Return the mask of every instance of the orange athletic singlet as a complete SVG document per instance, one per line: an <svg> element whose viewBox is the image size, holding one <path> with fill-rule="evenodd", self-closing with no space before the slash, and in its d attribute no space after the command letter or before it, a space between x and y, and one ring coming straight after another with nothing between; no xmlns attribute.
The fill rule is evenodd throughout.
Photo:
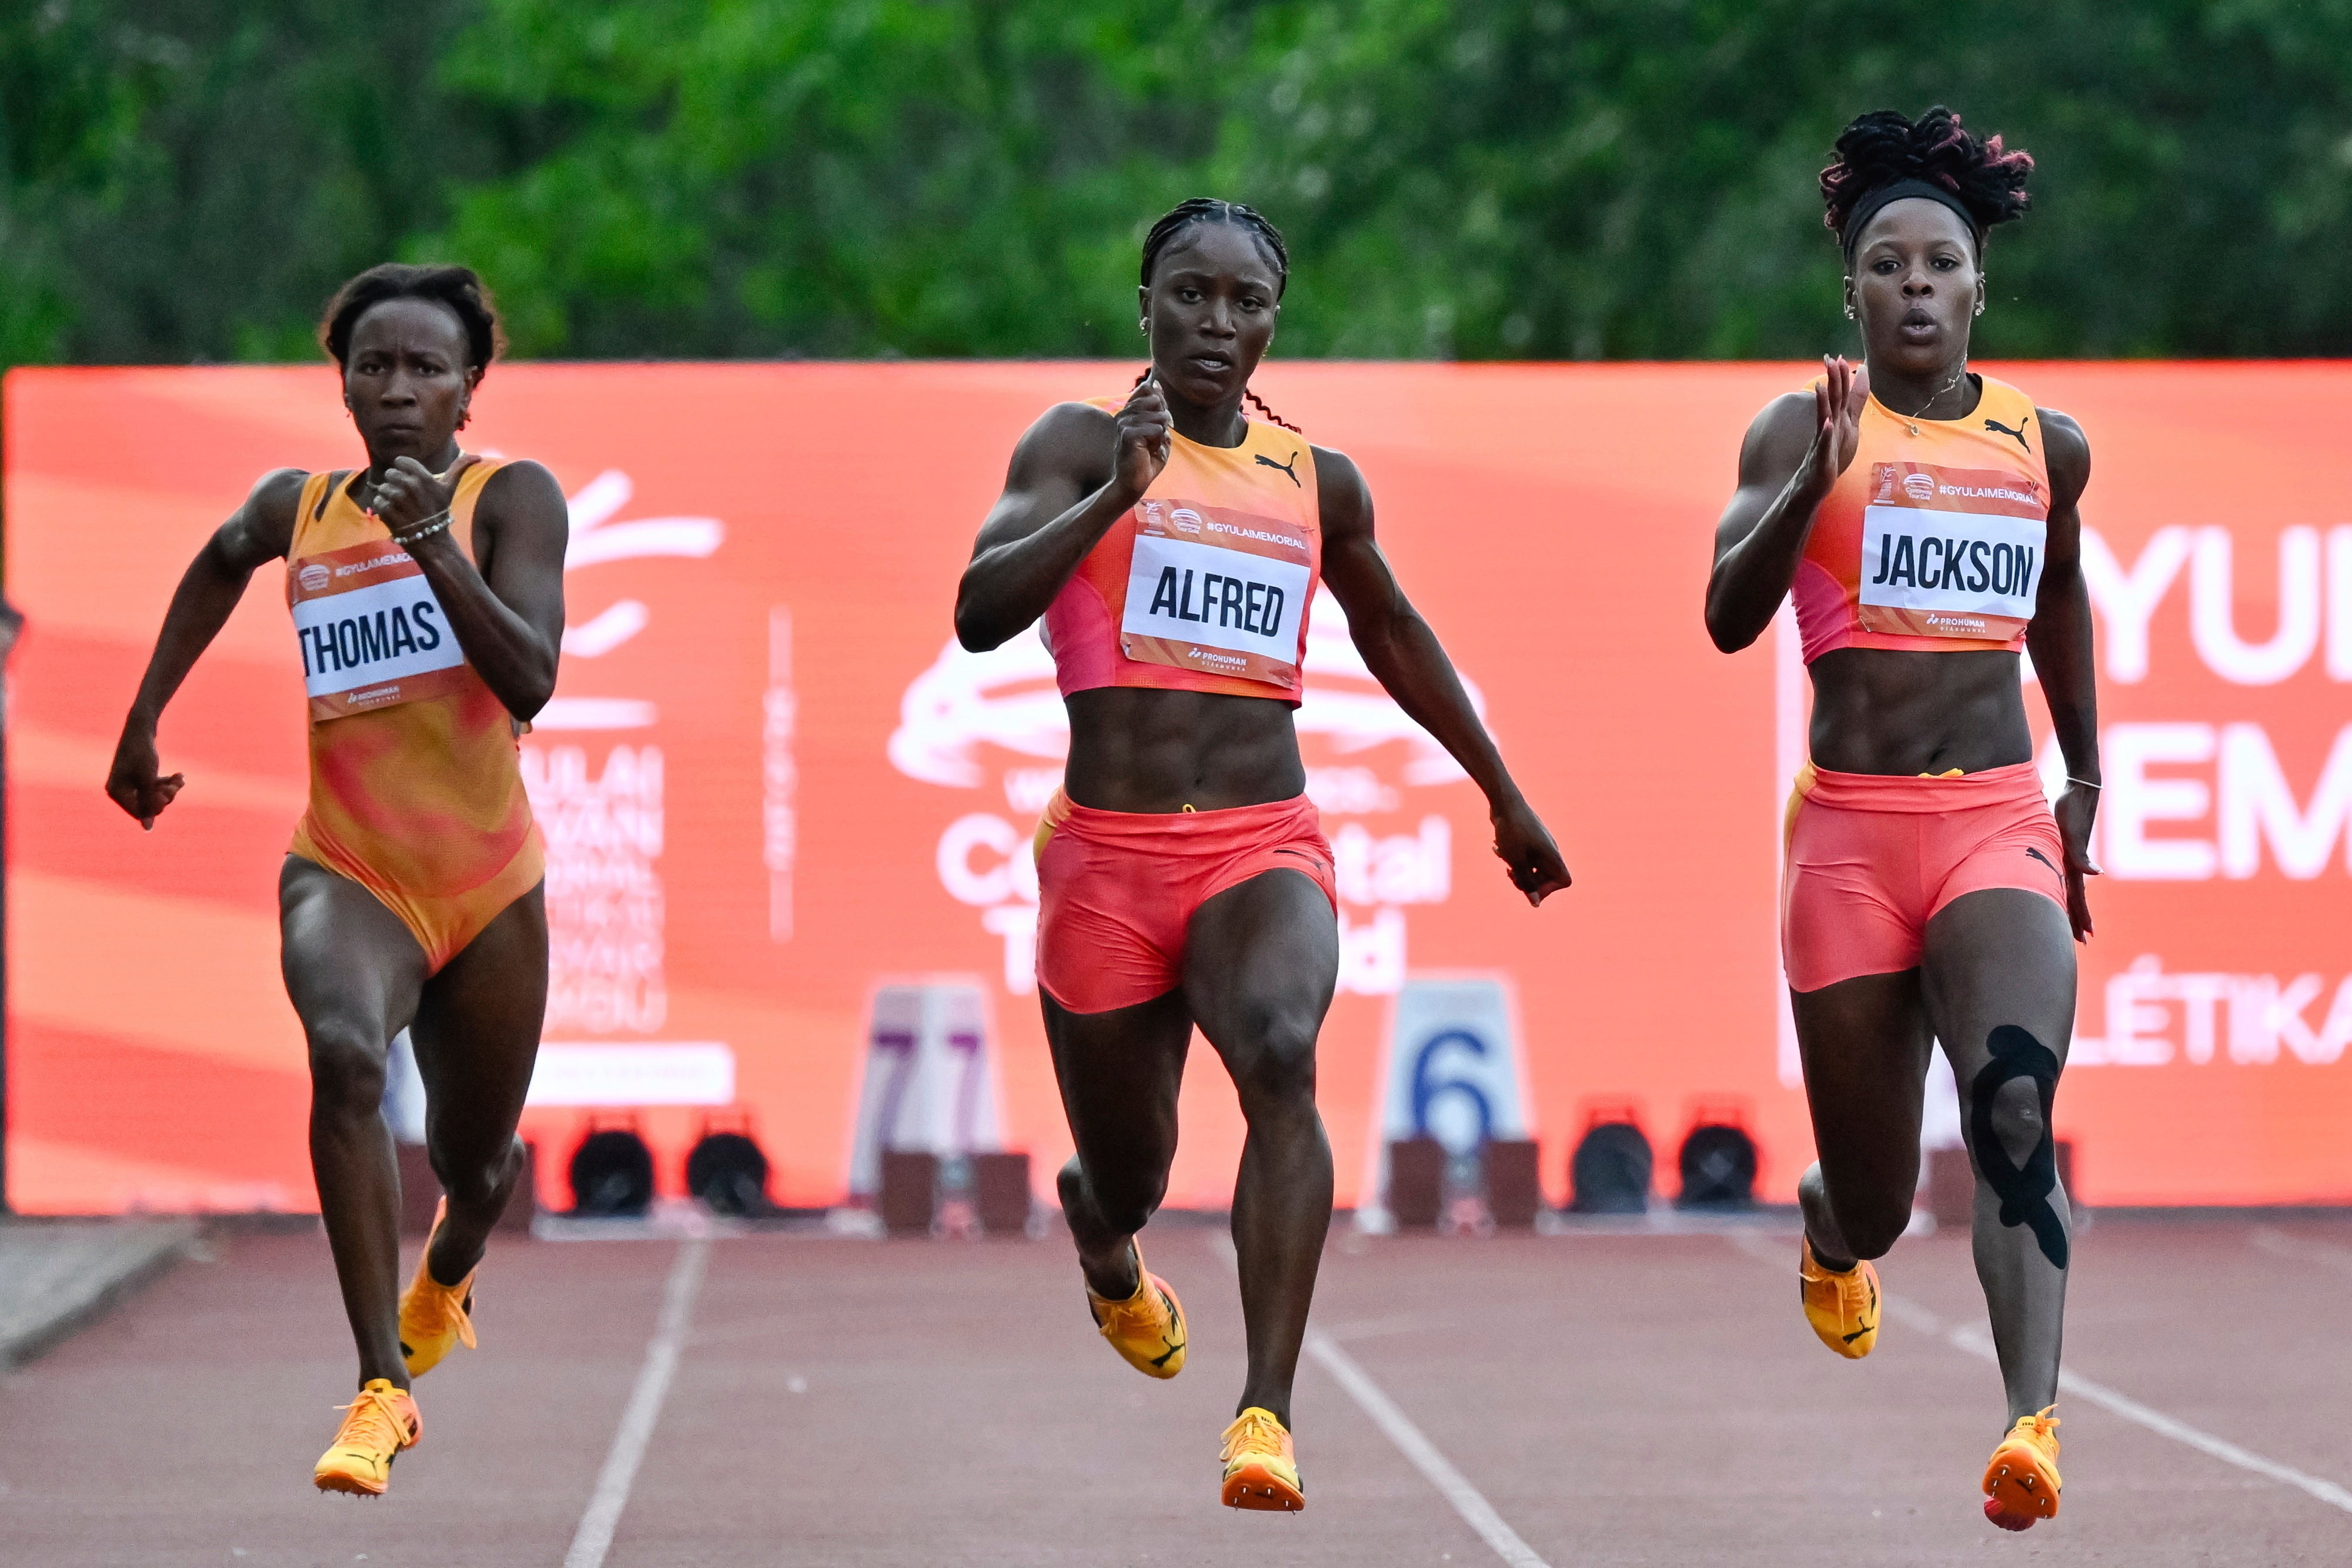
<svg viewBox="0 0 2352 1568"><path fill-rule="evenodd" d="M469 664L423 570L351 497L348 473L310 475L304 486L288 564L288 590L309 695L311 789L308 810L295 830L289 852L363 885L407 925L436 973L503 910L542 879L545 855L520 777L517 728L506 708ZM499 464L480 461L461 475L451 508L451 537L471 556L471 523L481 490Z"/></svg>
<svg viewBox="0 0 2352 1568"><path fill-rule="evenodd" d="M1300 700L1307 621L1320 569L1319 500L1311 449L1303 436L1277 425L1248 420L1243 443L1230 449L1202 445L1171 432L1169 460L1139 502L1112 525L1053 601L1042 626L1062 695L1108 686L1137 686Z"/></svg>
<svg viewBox="0 0 2352 1568"><path fill-rule="evenodd" d="M1977 409L1960 420L1903 419L1871 397L1861 413L1856 455L1820 507L1792 587L1805 662L1843 647L1925 651L2021 650L2039 591L2051 495L2039 424L2032 400L2017 389L1986 376Z"/></svg>

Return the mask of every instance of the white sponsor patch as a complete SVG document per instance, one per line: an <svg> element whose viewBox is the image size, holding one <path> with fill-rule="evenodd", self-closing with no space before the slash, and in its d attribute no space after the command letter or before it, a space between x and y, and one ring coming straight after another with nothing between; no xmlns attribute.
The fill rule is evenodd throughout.
<svg viewBox="0 0 2352 1568"><path fill-rule="evenodd" d="M466 657L428 581L420 574L392 579L347 591L297 601L291 610L302 657L308 694L314 698L349 693L352 706L368 706L362 694L409 677L464 664Z"/></svg>
<svg viewBox="0 0 2352 1568"><path fill-rule="evenodd" d="M1307 608L1312 572L1307 565L1210 544L1137 533L1121 629L1125 636L1153 638L1238 655L1254 655L1287 666L1297 659L1299 619Z"/></svg>
<svg viewBox="0 0 2352 1568"><path fill-rule="evenodd" d="M2002 638L2033 616L2044 548L2044 521L1989 512L1953 511L1873 504L1865 508L1860 584L1861 604L1906 612L1907 628L1920 634Z"/></svg>

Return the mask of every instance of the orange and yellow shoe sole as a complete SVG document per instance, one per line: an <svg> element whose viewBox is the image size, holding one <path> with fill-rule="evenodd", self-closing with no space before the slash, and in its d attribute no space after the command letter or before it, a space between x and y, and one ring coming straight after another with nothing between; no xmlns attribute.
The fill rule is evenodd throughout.
<svg viewBox="0 0 2352 1568"><path fill-rule="evenodd" d="M1267 1466L1251 1463L1243 1465L1223 1480L1222 1498L1224 1506L1240 1510L1275 1511L1298 1511L1304 1510L1303 1493Z"/></svg>
<svg viewBox="0 0 2352 1568"><path fill-rule="evenodd" d="M1994 1452L1984 1477L1985 1513L1990 1522L2007 1531L2021 1531L2044 1520L2054 1518L2060 1507L2061 1482L2045 1458L2031 1443L2005 1443Z"/></svg>

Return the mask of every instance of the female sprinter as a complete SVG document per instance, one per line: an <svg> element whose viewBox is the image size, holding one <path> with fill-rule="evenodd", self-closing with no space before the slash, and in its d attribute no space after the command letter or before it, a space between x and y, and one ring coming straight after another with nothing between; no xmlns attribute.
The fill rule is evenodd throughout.
<svg viewBox="0 0 2352 1568"><path fill-rule="evenodd" d="M1737 490L1720 522L1705 614L1716 645L1731 652L1754 642L1791 591L1815 695L1809 750L1790 809L1781 941L1820 1160L1801 1176L1803 1309L1820 1338L1842 1356L1866 1356L1879 1331L1879 1287L1872 1265L1906 1228L1916 1186L1924 1082L1933 1039L1951 1061L1979 1178L1973 1239L2012 1423L1983 1478L1988 1517L2014 1531L2057 1513L2054 1406L2071 1231L2068 1197L2057 1182L2049 1116L2074 1015L2074 943L2089 936L2087 845L2100 788L2089 604L2078 566L2079 502L2089 476L2089 448L2074 421L1967 367L1970 319L1984 309L1986 231L2021 214L2032 161L1937 107L1916 121L1883 110L1853 120L1819 183L1846 260L1846 313L1860 321L1865 367L1832 359L1822 380L1769 403L1747 433ZM2053 816L2038 780L2021 690L2020 649L2028 647L2071 778Z"/></svg>
<svg viewBox="0 0 2352 1568"><path fill-rule="evenodd" d="M498 322L470 269L384 265L356 277L335 296L320 331L368 458L359 472L270 472L205 547L180 583L119 744L106 791L147 829L181 790L183 776L159 777L155 730L165 705L236 606L255 570L281 557L309 699L311 795L279 876L283 977L307 1037L313 1091L310 1139L316 1184L359 1359L360 1393L313 1476L320 1490L380 1496L395 1456L422 1435L409 1385L458 1343L475 1343L468 1314L477 1263L522 1170L516 1130L540 1039L549 969L541 844L520 780L516 737L551 695L562 629L566 503L553 477L537 464L486 462L462 453L455 437L498 344ZM408 1028L427 1091L430 1161L447 1196L412 1283L398 1294L398 1187L392 1141L379 1113L389 1040Z"/></svg>
<svg viewBox="0 0 2352 1568"><path fill-rule="evenodd" d="M1331 587L1370 672L1482 787L1511 880L1533 904L1570 881L1558 849L1512 781L1432 631L1404 598L1374 539L1370 492L1349 459L1241 412L1250 378L1273 338L1288 265L1280 235L1250 207L1195 198L1160 218L1143 244L1139 302L1153 363L1122 405L1061 404L1025 434L961 584L955 622L965 648L994 648L1043 616L1072 728L1066 779L1039 829L1039 981L1046 1030L1076 1152L1058 1181L1097 1325L1118 1352L1147 1375L1173 1377L1185 1359L1185 1319L1173 1291L1145 1269L1134 1238L1161 1200L1176 1143L1178 1090L1196 1024L1233 1076L1248 1128L1232 1211L1248 1346L1247 1381L1223 1442L1223 1500L1231 1507L1297 1511L1304 1502L1290 1433L1290 1392L1333 1198L1331 1159L1314 1099L1316 1035L1333 995L1339 956L1332 857L1309 801L1291 716L1301 697L1306 619L1318 580Z"/></svg>

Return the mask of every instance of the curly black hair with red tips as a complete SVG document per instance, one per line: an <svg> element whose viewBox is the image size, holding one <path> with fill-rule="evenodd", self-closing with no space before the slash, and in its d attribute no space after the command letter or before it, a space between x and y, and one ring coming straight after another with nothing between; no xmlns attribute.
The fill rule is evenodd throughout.
<svg viewBox="0 0 2352 1568"><path fill-rule="evenodd" d="M1826 227L1844 240L1850 217L1869 194L1904 180L1918 180L1948 193L1966 210L1979 238L1991 227L2024 215L2030 201L2024 188L2035 162L2025 151L2006 149L2000 134L1980 138L1965 129L1958 114L1938 104L1914 120L1891 109L1864 113L1850 122L1836 141L1834 157L1819 176Z"/></svg>

